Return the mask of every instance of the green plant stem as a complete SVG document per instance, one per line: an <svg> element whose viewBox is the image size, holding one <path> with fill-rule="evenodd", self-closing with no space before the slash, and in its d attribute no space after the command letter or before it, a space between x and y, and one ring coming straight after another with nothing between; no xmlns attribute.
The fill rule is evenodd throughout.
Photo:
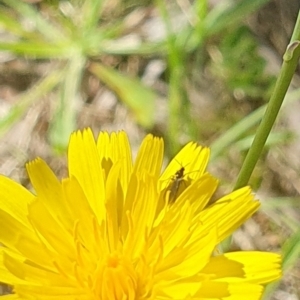
<svg viewBox="0 0 300 300"><path fill-rule="evenodd" d="M272 95L263 118L259 126L253 142L241 168L234 190L247 185L255 166L260 156L269 134L275 121L295 71L300 57L300 10L298 16L291 41L283 57L283 63Z"/></svg>

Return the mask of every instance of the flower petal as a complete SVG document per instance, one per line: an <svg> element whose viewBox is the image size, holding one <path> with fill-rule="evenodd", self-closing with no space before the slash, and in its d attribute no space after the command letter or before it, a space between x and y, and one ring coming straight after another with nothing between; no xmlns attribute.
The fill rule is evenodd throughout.
<svg viewBox="0 0 300 300"><path fill-rule="evenodd" d="M40 241L37 237L33 229L29 229L10 215L4 211L0 210L0 242L10 249L17 252L22 254L26 258L30 260L45 266L45 267L49 268L53 267L51 263L51 255L50 257L47 251L46 253L44 247L41 252L41 245Z"/></svg>
<svg viewBox="0 0 300 300"><path fill-rule="evenodd" d="M37 194L39 201L41 201L51 215L62 227L66 226L70 226L70 217L68 213L67 207L62 193L62 188L60 183L52 171L46 163L42 159L38 158L36 160L29 162L26 166L31 182Z"/></svg>
<svg viewBox="0 0 300 300"><path fill-rule="evenodd" d="M249 300L257 300L261 299L261 296L263 291L263 287L259 285L245 283L241 283L233 284L223 282L203 281L201 287L194 296L194 299L213 300L238 300L242 299Z"/></svg>
<svg viewBox="0 0 300 300"><path fill-rule="evenodd" d="M239 252L225 253L223 256L232 262L237 262L243 265L243 269L245 274L246 281L252 283L265 284L275 280L278 280L282 275L280 270L281 258L280 254L273 253L253 251L237 251Z"/></svg>
<svg viewBox="0 0 300 300"><path fill-rule="evenodd" d="M205 171L206 167L208 163L210 150L208 148L199 146L199 145L193 142L190 142L181 150L169 164L161 176L160 181L162 185L161 189L165 189L168 184L168 180L170 180L178 170L182 167L184 168L184 174L185 174L193 179L199 178Z"/></svg>
<svg viewBox="0 0 300 300"><path fill-rule="evenodd" d="M107 132L100 132L97 141L97 145L100 161L103 169L106 170L106 178L111 166L121 161L122 165L121 171L118 177L124 192L126 192L132 171L132 160L130 147L127 135L123 131L116 133L112 132L110 136ZM107 164L112 164L108 167L106 167Z"/></svg>
<svg viewBox="0 0 300 300"><path fill-rule="evenodd" d="M218 184L218 180L213 177L210 174L206 173L196 180L181 193L176 200L173 205L175 207L179 207L183 205L186 201L190 202L193 208L192 209L195 215L204 209L214 193L216 189ZM182 184L185 185L184 181Z"/></svg>
<svg viewBox="0 0 300 300"><path fill-rule="evenodd" d="M163 158L163 140L159 138L153 136L149 134L145 138L142 143L137 155L134 165L133 173L147 173L151 175L155 178L158 178L160 174Z"/></svg>
<svg viewBox="0 0 300 300"><path fill-rule="evenodd" d="M16 183L8 178L4 177L5 176L0 175L0 192L1 190L0 205L1 209L8 213L14 218L20 222L25 226L30 226L27 218L28 206L34 199L34 196L27 190L19 184Z"/></svg>
<svg viewBox="0 0 300 300"><path fill-rule="evenodd" d="M105 191L104 178L98 153L94 137L90 129L85 129L82 133L79 131L72 134L70 140L68 153L69 169L70 178L72 175L77 179L84 192L91 207L99 220L105 220Z"/></svg>
<svg viewBox="0 0 300 300"><path fill-rule="evenodd" d="M205 209L200 213L201 219L205 227L207 227L206 230L209 230L209 227L218 224L218 231L219 237L218 241L221 241L231 234L250 217L252 216L255 211L257 211L261 203L255 199L250 188L248 187L244 187L225 196L220 199Z"/></svg>

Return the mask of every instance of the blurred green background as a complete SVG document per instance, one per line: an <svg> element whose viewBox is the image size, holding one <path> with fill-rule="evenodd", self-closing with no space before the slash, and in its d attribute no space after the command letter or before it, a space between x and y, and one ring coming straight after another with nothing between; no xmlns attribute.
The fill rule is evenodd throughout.
<svg viewBox="0 0 300 300"><path fill-rule="evenodd" d="M138 1L131 0L41 1L0 0L0 172L28 185L24 168L25 162L39 155L47 160L58 175L66 175L65 153L70 133L79 128L92 127L96 135L100 130L126 130L134 147L138 145L145 134L149 132L164 138L167 160L171 157L188 141L193 140L212 148L210 171L221 179L220 195L231 190L271 94L281 63L283 54L290 38L300 5L298 0L242 0L220 1L216 0ZM300 299L299 276L299 249L300 138L300 89L300 79L297 73L285 101L286 104L268 141L266 149L250 183L262 201L262 210L232 237L231 249L250 249L283 251L284 257L285 276L281 282L270 287L267 299Z"/></svg>

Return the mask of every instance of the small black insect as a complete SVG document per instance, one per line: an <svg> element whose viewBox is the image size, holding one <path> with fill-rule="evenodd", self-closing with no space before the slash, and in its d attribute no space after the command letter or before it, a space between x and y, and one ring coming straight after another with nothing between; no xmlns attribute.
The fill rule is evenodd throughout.
<svg viewBox="0 0 300 300"><path fill-rule="evenodd" d="M184 176L185 168L183 167L181 167L175 174L171 179L171 183L169 185L170 194L169 195L169 203L174 203L178 195L179 189L181 185L181 184L184 180Z"/></svg>

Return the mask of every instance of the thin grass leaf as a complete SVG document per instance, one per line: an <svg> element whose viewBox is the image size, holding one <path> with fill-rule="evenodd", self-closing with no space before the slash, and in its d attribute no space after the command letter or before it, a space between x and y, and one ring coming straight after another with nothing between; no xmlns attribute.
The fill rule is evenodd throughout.
<svg viewBox="0 0 300 300"><path fill-rule="evenodd" d="M272 209L278 209L280 210L285 207L300 208L300 197L276 197L274 198L268 198L266 201L262 202L262 209L267 209L265 210Z"/></svg>
<svg viewBox="0 0 300 300"><path fill-rule="evenodd" d="M164 22L167 34L166 40L169 80L168 100L169 106L168 126L167 130L168 144L173 146L168 148L170 156L174 156L181 146L180 141L180 135L184 132L188 133L188 136L195 135L193 134L196 130L193 122L190 122L190 102L187 96L187 93L185 85L186 77L186 52L183 44L178 42L178 38L177 34L173 29L170 16L165 1L158 0L157 3L161 16Z"/></svg>
<svg viewBox="0 0 300 300"><path fill-rule="evenodd" d="M151 89L145 86L140 82L136 79L126 76L108 67L98 64L94 63L90 66L89 70L94 74L104 83L117 94L120 99L126 104L133 113L138 123L147 128L151 128L154 123L154 102L157 96Z"/></svg>
<svg viewBox="0 0 300 300"><path fill-rule="evenodd" d="M54 88L60 81L62 77L62 71L55 71L50 74L39 82L34 85L34 87L28 90L24 93L18 97L16 103L10 110L7 115L0 119L0 136L2 136L12 127L14 123L18 122L26 112L31 105L40 100L42 96L46 94Z"/></svg>
<svg viewBox="0 0 300 300"><path fill-rule="evenodd" d="M209 35L215 34L233 24L242 21L245 17L270 1L271 0L243 0L235 1L229 0L227 1L220 1L210 12L207 16L205 20L205 26L206 36L211 36Z"/></svg>
<svg viewBox="0 0 300 300"><path fill-rule="evenodd" d="M24 39L32 39L36 40L41 39L41 36L39 35L35 32L30 32L24 29L21 23L16 21L10 13L9 11L5 10L0 11L0 29L1 27L10 33L15 35L16 36L21 37Z"/></svg>
<svg viewBox="0 0 300 300"><path fill-rule="evenodd" d="M289 270L295 266L300 256L300 231L298 228L298 231L293 234L284 244L282 248L282 258L283 256L282 269L285 271ZM270 284L266 287L264 295L264 299L270 299L271 296L278 286L280 282L276 282L271 284Z"/></svg>
<svg viewBox="0 0 300 300"><path fill-rule="evenodd" d="M52 44L29 42L0 42L0 50L5 51L9 51L17 55L25 55L34 58L43 58L47 59L54 58L69 58L71 54L76 49L72 49L69 45L65 44L58 45Z"/></svg>
<svg viewBox="0 0 300 300"><path fill-rule="evenodd" d="M64 32L63 32L62 28L59 29L57 28L49 22L31 5L19 0L2 0L5 4L13 9L17 12L24 18L26 18L32 22L34 22L36 28L43 36L51 41L58 41L65 40Z"/></svg>
<svg viewBox="0 0 300 300"><path fill-rule="evenodd" d="M199 11L199 6L198 2L203 0L199 0L194 3L195 11L198 11L199 18L197 22L194 27L190 26L187 26L180 31L177 38L180 43L184 45L187 52L193 51L200 48L203 43L205 39L215 34L216 34L234 24L242 21L248 15L256 10L260 7L269 2L271 0L244 0L234 1L230 0L217 2L216 6L202 18L206 11Z"/></svg>
<svg viewBox="0 0 300 300"><path fill-rule="evenodd" d="M165 41L158 42L152 43L147 43L147 42L135 45L125 45L121 43L117 40L105 40L101 46L101 52L104 53L114 55L163 55L167 54L167 46Z"/></svg>
<svg viewBox="0 0 300 300"><path fill-rule="evenodd" d="M49 133L51 145L59 152L64 151L68 144L70 134L75 130L76 126L77 108L79 107L78 103L80 99L79 93L81 80L85 65L86 61L85 57L80 55L70 57L70 59L65 69L65 75L60 87L60 98L58 102L57 100L57 105L55 113L50 129L50 133Z"/></svg>
<svg viewBox="0 0 300 300"><path fill-rule="evenodd" d="M293 234L284 244L282 248L283 260L283 270L287 270L295 266L296 261L299 259L300 255L300 230L299 230Z"/></svg>
<svg viewBox="0 0 300 300"><path fill-rule="evenodd" d="M295 216L286 214L281 212L287 210L287 212L289 208L295 208L295 209L299 208L299 199L297 198L281 197L278 197L274 198L269 198L264 201L262 201L262 210L269 218L271 220L279 226L288 228L292 231L294 232L298 230L299 226L299 221Z"/></svg>
<svg viewBox="0 0 300 300"><path fill-rule="evenodd" d="M293 135L290 131L286 130L287 131L279 132L274 132L270 134L265 145L268 148L279 145L286 144L290 141L292 140ZM236 142L234 146L238 151L244 151L249 149L254 139L254 135L252 135L244 138Z"/></svg>
<svg viewBox="0 0 300 300"><path fill-rule="evenodd" d="M100 16L101 16L102 8L104 1L102 0L88 0L84 2L84 3L81 10L82 11L83 23L82 27L84 31L89 31L92 29L97 27Z"/></svg>
<svg viewBox="0 0 300 300"><path fill-rule="evenodd" d="M261 120L262 117L266 108L266 104L262 106L247 116L230 128L226 130L224 134L223 134L218 138L211 144L211 161L217 158L226 149L236 141L244 134ZM286 101L284 101L284 105L298 99L300 92L300 88L291 92L287 93L286 97Z"/></svg>

